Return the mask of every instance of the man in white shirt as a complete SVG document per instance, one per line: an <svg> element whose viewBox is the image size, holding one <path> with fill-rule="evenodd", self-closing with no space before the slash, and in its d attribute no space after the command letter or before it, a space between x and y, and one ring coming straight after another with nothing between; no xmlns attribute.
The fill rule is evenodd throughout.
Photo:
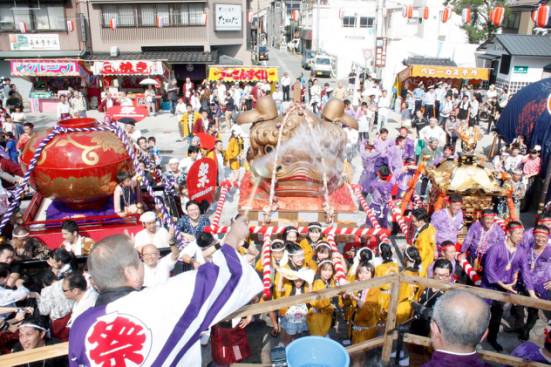
<svg viewBox="0 0 551 367"><path fill-rule="evenodd" d="M440 146L444 146L446 143L446 132L436 123L438 122L436 118L433 117L429 119L429 125L424 127L420 131L420 138L426 140L424 141L429 142L432 137L437 140Z"/></svg>
<svg viewBox="0 0 551 367"><path fill-rule="evenodd" d="M388 115L390 110L391 100L389 95L388 97L388 92L385 90L383 90L377 104L378 110L377 131L378 129L378 131L386 125L388 119Z"/></svg>
<svg viewBox="0 0 551 367"><path fill-rule="evenodd" d="M199 149L198 147L190 146L188 149L188 156L179 161L179 167L180 171L185 173L186 175L193 164L197 159L200 159L199 154Z"/></svg>
<svg viewBox="0 0 551 367"><path fill-rule="evenodd" d="M94 242L91 238L85 237L80 235L78 226L76 222L71 220L67 220L62 223L61 232L63 240L62 247L71 252L76 256L88 255L89 252L94 244Z"/></svg>
<svg viewBox="0 0 551 367"><path fill-rule="evenodd" d="M157 225L156 220L157 219L155 213L150 211L144 213L140 216L140 220L145 228L137 233L135 237L135 246L138 251L141 251L144 246L150 244L154 245L158 248L164 248L169 247L169 243L171 237L168 231L163 227Z"/></svg>
<svg viewBox="0 0 551 367"><path fill-rule="evenodd" d="M16 302L24 299L28 296L30 292L27 288L23 286L23 280L19 279L15 282L16 290L5 288L10 275L9 265L5 263L0 263L0 307L14 306ZM2 318L3 314L0 314L0 318Z"/></svg>
<svg viewBox="0 0 551 367"><path fill-rule="evenodd" d="M159 249L152 245L145 245L141 251L144 264L144 287L150 287L165 283L169 279L171 271L173 270L179 255L179 251L174 241L172 241L170 246L171 252L167 255L161 258L160 255Z"/></svg>
<svg viewBox="0 0 551 367"><path fill-rule="evenodd" d="M290 99L290 90L291 80L287 72L284 72L283 76L280 81L281 87L282 87L283 97L283 101L289 101Z"/></svg>
<svg viewBox="0 0 551 367"><path fill-rule="evenodd" d="M98 294L92 287L89 287L85 278L80 272L72 272L62 280L62 289L65 297L69 300L74 301L71 316L66 327L70 328L75 319L90 308L95 306L95 304Z"/></svg>

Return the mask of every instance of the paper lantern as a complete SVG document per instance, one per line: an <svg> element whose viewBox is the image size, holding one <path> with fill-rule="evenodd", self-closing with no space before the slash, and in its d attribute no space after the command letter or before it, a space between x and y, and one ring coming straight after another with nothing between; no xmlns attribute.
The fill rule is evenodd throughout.
<svg viewBox="0 0 551 367"><path fill-rule="evenodd" d="M540 28L542 28L546 27L549 23L549 18L551 6L539 6L536 12L536 16L535 25Z"/></svg>
<svg viewBox="0 0 551 367"><path fill-rule="evenodd" d="M426 6L423 9L423 14L422 18L425 20L428 20L430 15L429 8L430 7Z"/></svg>
<svg viewBox="0 0 551 367"><path fill-rule="evenodd" d="M467 25L470 24L471 24L472 18L471 8L464 8L462 11L462 16L463 24Z"/></svg>
<svg viewBox="0 0 551 367"><path fill-rule="evenodd" d="M501 25L504 18L504 14L505 10L503 6L499 6L494 8L492 14L490 18L491 23L498 29Z"/></svg>
<svg viewBox="0 0 551 367"><path fill-rule="evenodd" d="M116 18L111 18L109 22L109 28L113 29L113 30L117 28L117 22Z"/></svg>
<svg viewBox="0 0 551 367"><path fill-rule="evenodd" d="M450 19L451 15L451 8L449 7L445 7L441 14L441 19L442 23L445 23Z"/></svg>
<svg viewBox="0 0 551 367"><path fill-rule="evenodd" d="M21 33L27 33L28 30L27 25L25 22L19 22L19 29Z"/></svg>
<svg viewBox="0 0 551 367"><path fill-rule="evenodd" d="M295 9L296 10L292 10L291 15L291 19L294 21L298 21L300 17L300 13L299 10Z"/></svg>
<svg viewBox="0 0 551 367"><path fill-rule="evenodd" d="M409 19L413 17L413 7L411 6L406 6L405 8L404 6L402 13L404 18L408 18Z"/></svg>
<svg viewBox="0 0 551 367"><path fill-rule="evenodd" d="M69 32L73 32L75 29L75 24L73 20L67 20L67 31Z"/></svg>
<svg viewBox="0 0 551 367"><path fill-rule="evenodd" d="M253 17L254 19L253 12L251 11L249 11L248 16L248 22L251 23L253 22Z"/></svg>
<svg viewBox="0 0 551 367"><path fill-rule="evenodd" d="M206 12L205 11L202 15L202 20L204 25L207 25L208 16Z"/></svg>

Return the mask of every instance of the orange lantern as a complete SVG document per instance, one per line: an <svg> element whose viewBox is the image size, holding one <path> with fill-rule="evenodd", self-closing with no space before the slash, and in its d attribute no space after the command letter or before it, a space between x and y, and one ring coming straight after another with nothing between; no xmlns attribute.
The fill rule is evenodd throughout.
<svg viewBox="0 0 551 367"><path fill-rule="evenodd" d="M423 18L424 20L428 20L430 15L429 8L430 7L426 6L423 9Z"/></svg>
<svg viewBox="0 0 551 367"><path fill-rule="evenodd" d="M472 18L471 8L464 8L462 11L462 16L463 24L467 25L470 24L471 24Z"/></svg>
<svg viewBox="0 0 551 367"><path fill-rule="evenodd" d="M300 13L299 10L295 10L297 9L293 10L292 9L291 15L291 19L294 21L298 21L300 17Z"/></svg>
<svg viewBox="0 0 551 367"><path fill-rule="evenodd" d="M504 16L505 9L501 6L498 6L494 8L492 14L491 12L490 20L493 25L497 28L501 26Z"/></svg>
<svg viewBox="0 0 551 367"><path fill-rule="evenodd" d="M403 13L402 11L403 17L404 17L409 19L413 17L413 7L411 6L407 6L403 8Z"/></svg>
<svg viewBox="0 0 551 367"><path fill-rule="evenodd" d="M117 28L117 22L116 18L111 18L109 22L109 28L113 29L113 30Z"/></svg>
<svg viewBox="0 0 551 367"><path fill-rule="evenodd" d="M451 15L451 8L449 7L445 7L441 14L441 19L442 23L445 23L450 19Z"/></svg>
<svg viewBox="0 0 551 367"><path fill-rule="evenodd" d="M536 18L535 23L537 27L542 28L546 27L548 25L549 21L550 10L551 8L550 6L539 6L536 12Z"/></svg>

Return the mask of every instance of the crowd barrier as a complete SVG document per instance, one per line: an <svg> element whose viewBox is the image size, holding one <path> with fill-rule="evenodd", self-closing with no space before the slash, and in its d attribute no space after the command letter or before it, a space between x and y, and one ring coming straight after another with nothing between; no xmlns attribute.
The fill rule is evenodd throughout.
<svg viewBox="0 0 551 367"><path fill-rule="evenodd" d="M391 361L390 357L394 341L398 336L396 321L396 312L398 304L400 284L404 283L444 290L461 289L484 298L547 311L551 311L551 301L535 299L528 297L458 284L444 283L436 280L399 274L350 283L336 287L271 301L244 306L239 310L227 317L227 319L261 314L300 303L306 303L317 299L334 297L348 292L377 287L387 284L391 285L391 296L389 309L383 335L367 341L349 346L347 350L350 355L382 347L381 359L385 365L389 365ZM66 355L68 350L68 342L54 345L0 356L0 366L15 366ZM519 367L544 367L548 364L525 361L519 358L486 350L480 350L479 355L488 362ZM407 333L404 336L404 343L423 346L430 346L430 338ZM232 366L256 366L270 366L270 364L261 364L239 363Z"/></svg>

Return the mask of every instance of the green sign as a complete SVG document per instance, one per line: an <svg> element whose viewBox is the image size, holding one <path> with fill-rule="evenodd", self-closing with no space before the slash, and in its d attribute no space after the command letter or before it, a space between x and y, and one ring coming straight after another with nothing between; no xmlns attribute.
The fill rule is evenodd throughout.
<svg viewBox="0 0 551 367"><path fill-rule="evenodd" d="M514 73L525 74L527 74L528 70L528 66L514 66Z"/></svg>

